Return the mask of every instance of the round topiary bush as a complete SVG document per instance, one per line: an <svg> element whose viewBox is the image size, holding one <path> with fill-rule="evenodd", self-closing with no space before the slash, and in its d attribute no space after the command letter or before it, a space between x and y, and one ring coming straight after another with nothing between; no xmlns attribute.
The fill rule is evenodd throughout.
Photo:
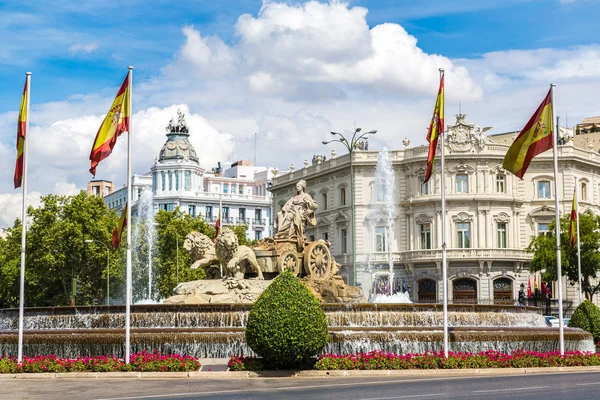
<svg viewBox="0 0 600 400"><path fill-rule="evenodd" d="M281 369L296 368L302 366L312 357L321 352L328 342L328 330L326 317L316 298L309 290L289 269L280 273L258 298L249 314L245 335L247 343L254 352L263 359L266 368Z"/></svg>
<svg viewBox="0 0 600 400"><path fill-rule="evenodd" d="M577 327L589 332L596 338L600 338L600 311L597 306L588 300L584 300L577 308L573 314L569 322L569 327Z"/></svg>

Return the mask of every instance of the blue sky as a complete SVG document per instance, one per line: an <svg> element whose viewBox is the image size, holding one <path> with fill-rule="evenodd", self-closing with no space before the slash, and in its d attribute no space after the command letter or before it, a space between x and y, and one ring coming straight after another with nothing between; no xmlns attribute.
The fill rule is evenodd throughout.
<svg viewBox="0 0 600 400"><path fill-rule="evenodd" d="M547 90L549 82L557 82L558 113L573 122L600 113L597 94L600 90L600 47L596 16L600 14L600 0L470 0L286 2L246 0L236 1L88 1L34 0L26 1L0 1L0 88L0 226L11 224L21 193L12 189L15 120L26 70L33 72L32 87L30 187L34 197L46 193L74 193L92 177L87 173L89 148L101 120L130 65L134 65L134 171L146 173L164 141L164 127L179 107L186 111L192 130L192 142L207 169L220 160L252 159L254 132L258 133L258 163L284 169L324 151L320 143L329 130L346 131L355 125L378 130L372 148L399 148L405 136L422 145L437 88L437 68L447 68L447 119L458 110L459 100L472 123L496 127L491 133L520 129ZM109 161L99 167L99 178L123 182L124 140ZM280 152L281 143L287 143L295 152Z"/></svg>

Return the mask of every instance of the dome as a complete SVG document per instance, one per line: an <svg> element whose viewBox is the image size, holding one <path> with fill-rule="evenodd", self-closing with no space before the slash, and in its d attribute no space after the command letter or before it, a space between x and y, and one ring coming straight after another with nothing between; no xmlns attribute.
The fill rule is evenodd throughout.
<svg viewBox="0 0 600 400"><path fill-rule="evenodd" d="M166 128L167 132L167 140L160 150L158 161L161 162L169 160L190 160L198 163L199 160L194 148L189 141L189 129L185 121L184 114L178 109L178 119L176 124L172 118Z"/></svg>

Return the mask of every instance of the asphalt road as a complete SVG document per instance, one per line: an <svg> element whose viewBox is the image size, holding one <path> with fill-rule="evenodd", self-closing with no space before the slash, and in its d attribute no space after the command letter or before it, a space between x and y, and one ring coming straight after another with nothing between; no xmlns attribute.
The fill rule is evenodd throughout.
<svg viewBox="0 0 600 400"><path fill-rule="evenodd" d="M236 400L270 399L275 400L297 399L316 400L345 399L368 400L421 399L524 399L565 400L600 399L600 372L586 373L569 373L509 376L434 378L397 377L377 378L268 378L239 379L229 380L170 379L109 379L5 380L0 381L0 398L4 400L21 399L65 400L76 399L114 400L129 399L185 400L189 399Z"/></svg>

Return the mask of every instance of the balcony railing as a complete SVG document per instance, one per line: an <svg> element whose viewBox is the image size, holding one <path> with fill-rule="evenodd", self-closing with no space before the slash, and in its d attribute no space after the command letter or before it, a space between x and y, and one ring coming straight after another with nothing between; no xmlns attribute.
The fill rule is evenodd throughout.
<svg viewBox="0 0 600 400"><path fill-rule="evenodd" d="M478 248L472 248L470 249L447 249L447 255L448 259L456 260L457 259L471 260L490 259L517 260L531 260L532 254L520 249L500 249ZM400 262L405 261L418 261L441 260L442 256L441 248L433 250L416 250L397 252L392 252L392 260ZM372 253L371 260L375 262L383 262L388 261L389 254L385 251L380 253Z"/></svg>

